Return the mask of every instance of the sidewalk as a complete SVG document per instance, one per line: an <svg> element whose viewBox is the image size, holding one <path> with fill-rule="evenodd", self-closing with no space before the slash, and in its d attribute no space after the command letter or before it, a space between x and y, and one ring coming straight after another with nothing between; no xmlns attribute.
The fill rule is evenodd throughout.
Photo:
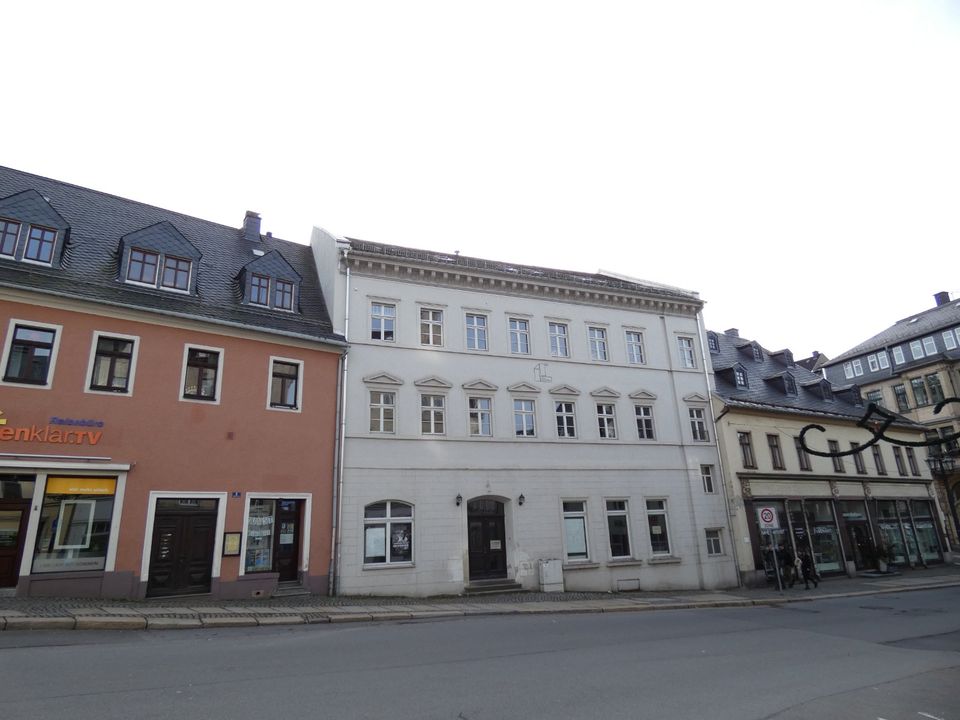
<svg viewBox="0 0 960 720"><path fill-rule="evenodd" d="M90 599L0 597L0 630L137 629L218 628L222 627L401 620L482 615L569 613L633 612L654 610L772 605L820 599L960 586L960 566L949 565L920 569L905 569L894 575L829 578L807 591L799 584L781 593L774 587L712 591L593 593L550 593L528 592L483 596L462 596L426 598L293 596L244 601L217 601L200 596L137 601L117 601Z"/></svg>

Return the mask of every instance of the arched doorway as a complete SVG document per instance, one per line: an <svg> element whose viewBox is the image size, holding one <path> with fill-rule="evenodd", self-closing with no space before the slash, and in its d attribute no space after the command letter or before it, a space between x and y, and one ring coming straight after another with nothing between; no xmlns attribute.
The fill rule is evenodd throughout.
<svg viewBox="0 0 960 720"><path fill-rule="evenodd" d="M469 501L467 506L468 528L469 575L470 581L477 580L507 578L506 545L505 541L504 504L494 499L484 498Z"/></svg>

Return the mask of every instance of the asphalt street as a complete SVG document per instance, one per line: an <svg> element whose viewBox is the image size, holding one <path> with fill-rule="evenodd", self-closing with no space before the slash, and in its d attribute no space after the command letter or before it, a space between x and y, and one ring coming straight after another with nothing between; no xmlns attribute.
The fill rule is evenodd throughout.
<svg viewBox="0 0 960 720"><path fill-rule="evenodd" d="M960 588L821 600L775 607L695 609L629 613L459 617L431 620L170 631L104 632L9 631L0 634L0 716L6 720L153 718L203 719L358 718L485 720L499 718L708 718L737 720L823 718L886 720L960 720Z"/></svg>

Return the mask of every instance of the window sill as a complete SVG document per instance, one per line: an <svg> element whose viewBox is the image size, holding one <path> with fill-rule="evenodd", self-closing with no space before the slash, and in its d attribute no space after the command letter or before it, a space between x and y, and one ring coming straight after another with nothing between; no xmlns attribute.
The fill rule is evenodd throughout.
<svg viewBox="0 0 960 720"><path fill-rule="evenodd" d="M641 566L643 564L643 560L629 558L631 559L617 559L608 561L607 566L612 568L621 567Z"/></svg>
<svg viewBox="0 0 960 720"><path fill-rule="evenodd" d="M377 570L400 569L404 569L416 567L415 562L410 562L408 563L387 563L363 564L362 570Z"/></svg>
<svg viewBox="0 0 960 720"><path fill-rule="evenodd" d="M582 562L565 562L562 567L564 571L569 571L589 569L596 569L600 567L599 562L591 562L586 561Z"/></svg>
<svg viewBox="0 0 960 720"><path fill-rule="evenodd" d="M647 563L651 565L670 564L679 564L683 561L680 557L672 556L661 556L657 557L652 557L648 559Z"/></svg>

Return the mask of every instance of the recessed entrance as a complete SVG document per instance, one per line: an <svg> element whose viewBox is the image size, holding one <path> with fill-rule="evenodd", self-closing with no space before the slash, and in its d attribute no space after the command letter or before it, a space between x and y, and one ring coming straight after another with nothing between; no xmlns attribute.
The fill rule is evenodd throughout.
<svg viewBox="0 0 960 720"><path fill-rule="evenodd" d="M507 574L504 513L504 503L491 499L477 499L467 503L468 527L469 579L474 580L505 578Z"/></svg>
<svg viewBox="0 0 960 720"><path fill-rule="evenodd" d="M178 498L161 498L157 500L146 595L151 597L172 595L210 593L212 570L218 512L218 499Z"/></svg>
<svg viewBox="0 0 960 720"><path fill-rule="evenodd" d="M35 481L35 476L24 476L9 475L0 477L0 588L15 587L18 581L19 572L24 550L27 525Z"/></svg>

